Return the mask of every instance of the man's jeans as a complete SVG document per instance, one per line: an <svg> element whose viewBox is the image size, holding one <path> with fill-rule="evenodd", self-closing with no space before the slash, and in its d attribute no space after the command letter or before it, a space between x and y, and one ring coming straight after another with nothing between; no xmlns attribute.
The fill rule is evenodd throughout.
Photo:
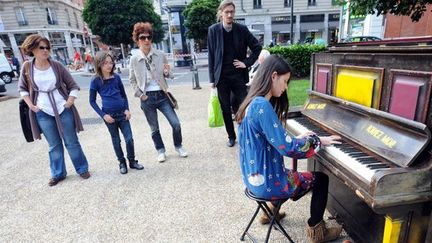
<svg viewBox="0 0 432 243"><path fill-rule="evenodd" d="M36 112L36 120L49 145L49 153L51 173L52 178L61 178L65 177L67 173L64 158L64 150L61 138L57 128L56 122L54 117L47 114L42 111ZM73 114L71 110L67 108L60 114L61 123L64 131L63 138L65 146L68 151L69 155L77 173L80 174L84 173L88 171L88 162L83 152L76 132Z"/></svg>
<svg viewBox="0 0 432 243"><path fill-rule="evenodd" d="M173 108L172 108L166 95L163 91L151 91L146 93L148 99L144 101L141 101L141 109L143 110L151 130L153 140L155 147L158 152L165 152L165 147L160 134L158 120L157 110L161 111L162 113L167 119L173 130L173 134L174 146L178 148L182 147L182 140L181 127L180 122Z"/></svg>
<svg viewBox="0 0 432 243"><path fill-rule="evenodd" d="M134 161L135 159L134 144L130 122L126 119L126 115L122 112L117 113L109 114L115 121L114 123L109 123L105 122L111 136L112 142L114 149L116 155L119 162L125 162L124 154L121 147L121 141L119 133L119 128L123 135L126 145L127 157L129 161Z"/></svg>

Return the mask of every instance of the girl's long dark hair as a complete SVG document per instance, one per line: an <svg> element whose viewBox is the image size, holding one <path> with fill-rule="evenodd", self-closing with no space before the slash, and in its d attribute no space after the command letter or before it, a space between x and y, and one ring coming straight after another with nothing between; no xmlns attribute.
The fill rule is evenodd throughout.
<svg viewBox="0 0 432 243"><path fill-rule="evenodd" d="M111 75L115 74L114 73L115 67L115 60L113 54L107 51L100 51L98 52L97 52L95 57L94 60L95 69L96 73L95 76L99 77L103 82L105 82L103 77L102 66L103 66L106 59L108 58L112 59L111 60L114 64L112 67L110 74Z"/></svg>
<svg viewBox="0 0 432 243"><path fill-rule="evenodd" d="M263 97L271 91L272 85L272 75L275 71L279 75L283 75L291 72L293 70L288 63L281 57L277 55L269 55L259 67L257 72L254 77L248 94L243 102L240 106L235 118L238 123L241 123L245 115L246 109L253 99L258 96L262 96ZM286 120L288 117L288 112L289 104L287 94L287 90L285 90L280 97L271 97L270 101L278 117L284 126L286 124Z"/></svg>

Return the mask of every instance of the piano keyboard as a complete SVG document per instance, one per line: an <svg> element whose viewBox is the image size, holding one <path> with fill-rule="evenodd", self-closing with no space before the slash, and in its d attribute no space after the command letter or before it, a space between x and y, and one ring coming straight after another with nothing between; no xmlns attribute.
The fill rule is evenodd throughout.
<svg viewBox="0 0 432 243"><path fill-rule="evenodd" d="M336 144L329 146L323 146L322 149L335 158L337 163L341 164L343 167L356 174L361 178L369 182L371 181L373 176L377 171L390 169L391 167L371 156L363 152L347 143L342 139L342 144ZM313 131L315 133L319 136L329 136L331 135L312 123L308 118L304 117L300 117L296 118L287 120L288 130L292 131L295 135L299 135L309 131Z"/></svg>

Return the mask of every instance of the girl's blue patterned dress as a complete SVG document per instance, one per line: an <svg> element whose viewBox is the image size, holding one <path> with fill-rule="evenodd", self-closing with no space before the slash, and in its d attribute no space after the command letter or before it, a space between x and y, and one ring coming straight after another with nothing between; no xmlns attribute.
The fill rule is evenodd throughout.
<svg viewBox="0 0 432 243"><path fill-rule="evenodd" d="M310 190L314 180L312 172L297 172L286 169L284 165L283 156L295 158L306 158L312 156L319 150L320 146L319 140L316 136L299 139L291 137L287 133L278 118L270 102L263 97L255 97L249 105L244 118L239 127L240 164L244 183L251 192L258 197L273 200L281 198L299 198Z"/></svg>

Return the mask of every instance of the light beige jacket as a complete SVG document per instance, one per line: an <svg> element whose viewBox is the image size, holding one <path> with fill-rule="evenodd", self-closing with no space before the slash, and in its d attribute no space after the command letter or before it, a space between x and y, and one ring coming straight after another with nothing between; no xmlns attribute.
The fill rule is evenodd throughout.
<svg viewBox="0 0 432 243"><path fill-rule="evenodd" d="M168 64L168 60L164 53L158 50L152 48L147 58L141 50L139 54L132 56L130 61L129 74L130 83L135 92L134 96L138 98L145 94L145 89L149 82L153 79L157 81L161 89L166 92L168 88L166 78L173 78L172 67L170 69L169 74L165 76L163 72L164 68L164 64ZM148 71L145 62L146 59L151 57L152 57L152 62L150 65L151 71Z"/></svg>

